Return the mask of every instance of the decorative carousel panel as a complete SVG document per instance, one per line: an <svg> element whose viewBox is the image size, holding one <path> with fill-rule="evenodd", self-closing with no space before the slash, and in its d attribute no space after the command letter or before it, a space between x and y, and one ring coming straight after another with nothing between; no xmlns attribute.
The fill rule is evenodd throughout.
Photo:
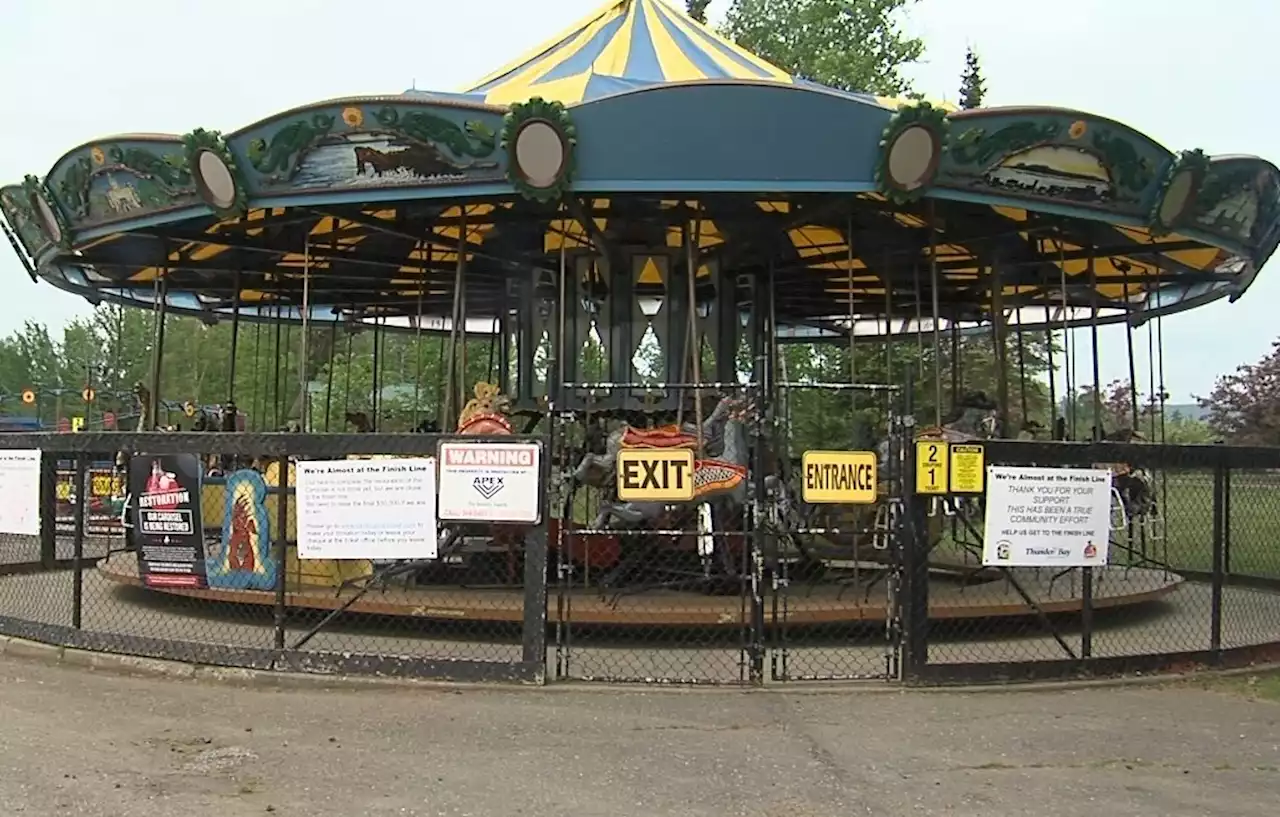
<svg viewBox="0 0 1280 817"><path fill-rule="evenodd" d="M45 182L64 213L71 230L75 231L200 204L196 186L189 168L183 142L175 137L143 138L96 143L72 151L57 162Z"/></svg>
<svg viewBox="0 0 1280 817"><path fill-rule="evenodd" d="M1182 222L1189 228L1199 230L1221 238L1259 255L1267 255L1274 249L1280 224L1280 173L1272 163L1250 157L1233 157L1210 160L1194 200Z"/></svg>
<svg viewBox="0 0 1280 817"><path fill-rule="evenodd" d="M502 112L485 109L413 103L389 103L385 101L353 101L278 117L227 137L251 193L272 195L340 190L361 190L403 187L429 187L504 180L504 158L496 145L503 123Z"/></svg>
<svg viewBox="0 0 1280 817"><path fill-rule="evenodd" d="M36 252L49 244L50 240L42 230L35 207L35 203L30 199L25 188L19 184L0 188L0 210L11 227L28 255L34 256Z"/></svg>
<svg viewBox="0 0 1280 817"><path fill-rule="evenodd" d="M1158 143L1122 125L1071 111L1028 109L995 109L952 115L949 149L943 154L936 186L1062 205L1091 207L1145 220L1172 154Z"/></svg>

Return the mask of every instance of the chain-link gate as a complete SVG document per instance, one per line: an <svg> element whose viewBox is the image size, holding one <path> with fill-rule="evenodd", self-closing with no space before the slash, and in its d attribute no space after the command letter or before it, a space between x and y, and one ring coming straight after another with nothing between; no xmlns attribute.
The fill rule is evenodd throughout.
<svg viewBox="0 0 1280 817"><path fill-rule="evenodd" d="M766 510L768 568L771 575L768 618L769 676L772 681L890 679L899 674L899 633L897 603L900 580L906 486L904 464L914 423L895 386L870 384L781 384L781 388L884 395L887 434L863 455L876 461L875 500L811 502L804 497L815 467L802 455L798 466L770 481Z"/></svg>
<svg viewBox="0 0 1280 817"><path fill-rule="evenodd" d="M553 418L553 519L550 546L554 553L556 596L551 618L555 632L554 676L559 678L696 683L746 683L759 680L762 663L762 587L749 456L749 438L758 435L749 386L710 383L696 387L720 390L720 396L707 398L708 410L703 424L616 424L610 432L604 425L616 419L616 412L562 411ZM672 480L689 480L688 498L674 499ZM674 391L695 387L691 384L663 384Z"/></svg>

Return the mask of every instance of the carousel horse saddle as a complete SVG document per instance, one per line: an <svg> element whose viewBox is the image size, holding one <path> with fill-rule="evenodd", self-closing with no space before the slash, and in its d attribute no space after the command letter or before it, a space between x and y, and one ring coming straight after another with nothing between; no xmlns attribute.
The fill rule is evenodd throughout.
<svg viewBox="0 0 1280 817"><path fill-rule="evenodd" d="M621 442L622 448L665 448L669 449L680 448L697 449L697 435L682 430L678 425L668 425L647 429L642 429L634 427L628 427L622 437Z"/></svg>

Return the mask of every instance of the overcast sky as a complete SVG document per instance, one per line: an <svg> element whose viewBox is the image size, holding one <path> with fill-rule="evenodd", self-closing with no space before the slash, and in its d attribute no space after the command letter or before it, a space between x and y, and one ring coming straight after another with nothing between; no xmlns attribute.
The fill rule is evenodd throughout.
<svg viewBox="0 0 1280 817"><path fill-rule="evenodd" d="M496 0L359 3L328 0L0 0L0 182L20 181L25 173L44 174L64 151L91 139L121 132L185 133L196 127L232 130L283 109L336 96L396 92L411 86L455 90L573 22L603 0ZM920 91L954 100L966 45L975 45L983 61L990 105L1039 104L1072 107L1117 119L1145 132L1175 151L1199 147L1210 153L1253 153L1280 162L1280 118L1273 100L1280 71L1280 4L1272 0L1221 0L1209 6L1177 0L919 0L904 21L908 30L926 39L925 61L909 70ZM1280 262L1272 262L1242 301L1216 304L1164 321L1165 374L1175 402L1208 392L1216 375L1262 356L1280 331L1273 306L1280 298ZM6 246L0 248L0 280L10 285L0 306L0 335L32 318L56 327L89 308L82 300L43 284L32 284ZM1103 329L1103 379L1128 376L1123 329ZM1139 338L1139 379L1146 382L1146 335ZM711 17L721 16L729 0L713 0ZM1081 332L1077 349L1087 354L1089 338Z"/></svg>

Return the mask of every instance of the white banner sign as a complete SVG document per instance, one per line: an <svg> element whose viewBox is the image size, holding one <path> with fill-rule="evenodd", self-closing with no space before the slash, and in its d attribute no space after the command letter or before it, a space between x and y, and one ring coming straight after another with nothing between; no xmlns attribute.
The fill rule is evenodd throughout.
<svg viewBox="0 0 1280 817"><path fill-rule="evenodd" d="M37 450L0 450L0 534L38 536L40 532L40 480L41 452ZM79 501L84 501L85 497L78 497Z"/></svg>
<svg viewBox="0 0 1280 817"><path fill-rule="evenodd" d="M298 461L296 478L298 558L302 559L367 559L371 560L434 559L438 554L435 480L436 464L433 458L364 460Z"/></svg>
<svg viewBox="0 0 1280 817"><path fill-rule="evenodd" d="M1111 497L1111 472L1104 469L988 466L983 564L988 566L1077 567L1106 565L1108 559Z"/></svg>
<svg viewBox="0 0 1280 817"><path fill-rule="evenodd" d="M442 442L439 449L440 473L439 498L439 516L441 520L469 522L500 522L536 524L539 520L540 448L536 443Z"/></svg>

